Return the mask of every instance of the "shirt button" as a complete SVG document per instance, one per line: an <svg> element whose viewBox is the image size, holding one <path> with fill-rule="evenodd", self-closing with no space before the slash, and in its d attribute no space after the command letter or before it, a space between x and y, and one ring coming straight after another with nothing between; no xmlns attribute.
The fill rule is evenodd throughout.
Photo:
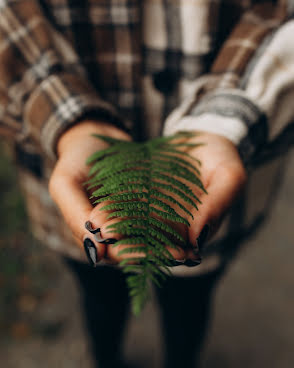
<svg viewBox="0 0 294 368"><path fill-rule="evenodd" d="M167 95L172 93L177 83L178 79L176 72L167 69L154 73L153 76L153 83L155 88L162 93Z"/></svg>

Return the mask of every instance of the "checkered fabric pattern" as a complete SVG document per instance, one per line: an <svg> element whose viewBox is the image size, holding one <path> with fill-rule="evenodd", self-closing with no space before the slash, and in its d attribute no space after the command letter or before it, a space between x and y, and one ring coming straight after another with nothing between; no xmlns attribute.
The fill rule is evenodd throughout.
<svg viewBox="0 0 294 368"><path fill-rule="evenodd" d="M36 236L55 248L80 260L82 256L73 244L70 234L66 234L61 217L48 195L47 184L56 159L56 143L61 134L69 127L89 115L116 124L132 134L135 139L145 139L163 134L169 135L181 130L202 130L224 135L236 144L245 163L249 165L294 119L294 110L291 102L294 96L294 49L293 45L294 23L292 17L294 10L294 0L262 1L258 0L41 0L0 0L0 134L7 137L15 146L16 158L20 168L21 183L28 202L28 209ZM246 211L240 218L249 218Z"/></svg>

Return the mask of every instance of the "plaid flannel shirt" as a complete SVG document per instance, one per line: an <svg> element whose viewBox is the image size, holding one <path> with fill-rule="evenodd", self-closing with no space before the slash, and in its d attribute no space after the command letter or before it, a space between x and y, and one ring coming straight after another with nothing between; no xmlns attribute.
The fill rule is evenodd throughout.
<svg viewBox="0 0 294 368"><path fill-rule="evenodd" d="M245 163L250 166L268 148L273 149L274 143L294 119L292 100L294 93L294 41L293 0L261 1L253 0L23 0L0 0L0 133L14 144L23 189L26 196L34 234L53 248L78 259L84 259L84 255L75 245L47 191L48 179L56 161L56 141L68 127L87 116L109 121L129 131L135 139L145 139L163 134L170 135L179 130L202 130L224 135L236 144ZM243 198L232 209L233 215L225 221L217 239L206 249L220 260L229 259L234 252L238 239L255 212L266 208L266 189L258 187L258 173L252 175ZM225 247L214 247L220 240L226 235ZM250 204L250 195L254 197L254 206ZM276 161L271 161L271 167L277 167Z"/></svg>

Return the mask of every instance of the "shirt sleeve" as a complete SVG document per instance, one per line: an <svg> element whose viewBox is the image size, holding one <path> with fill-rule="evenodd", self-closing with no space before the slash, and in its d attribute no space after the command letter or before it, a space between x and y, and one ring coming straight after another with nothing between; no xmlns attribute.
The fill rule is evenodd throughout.
<svg viewBox="0 0 294 368"><path fill-rule="evenodd" d="M193 94L174 110L165 122L164 135L169 135L181 130L202 130L222 135L228 138L238 146L241 157L247 163L270 140L276 137L290 122L294 121L294 108L292 108L294 97L294 22L289 14L291 8L286 6L284 1L276 2L267 1L256 5L244 13L220 49L209 73L195 81Z"/></svg>
<svg viewBox="0 0 294 368"><path fill-rule="evenodd" d="M85 71L79 63L77 55L69 43L48 21L44 15L38 2L34 0L2 0L0 4L0 133L10 137L19 142L27 142L38 145L41 150L54 159L56 159L56 143L60 135L71 125L87 114L100 119L104 119L123 128L124 122L116 111L115 107L102 99L86 77Z"/></svg>

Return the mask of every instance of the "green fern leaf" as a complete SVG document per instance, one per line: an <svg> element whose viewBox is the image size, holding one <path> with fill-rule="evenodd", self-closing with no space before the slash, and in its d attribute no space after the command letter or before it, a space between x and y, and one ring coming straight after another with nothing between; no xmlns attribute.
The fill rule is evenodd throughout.
<svg viewBox="0 0 294 368"><path fill-rule="evenodd" d="M112 195L106 196L97 200L96 203L104 202L108 200L115 201L119 201L117 202L124 201L129 201L139 199L147 199L147 193L143 193L145 192L141 193L125 193Z"/></svg>
<svg viewBox="0 0 294 368"><path fill-rule="evenodd" d="M168 162L163 160L157 160L153 161L153 166L157 168L156 166L164 172L172 173L180 178L185 177L185 179L195 184L200 188L203 190L205 190L203 185L201 181L197 175L196 175L183 165L179 164L176 164L172 162Z"/></svg>
<svg viewBox="0 0 294 368"><path fill-rule="evenodd" d="M131 193L135 193L132 191L143 192L144 189L148 190L148 186L144 183L143 184L137 183L135 184L125 184L119 185L115 184L112 186L104 187L104 186L95 191L91 197L90 198L105 196L113 193L126 191ZM92 186L89 186L90 190Z"/></svg>
<svg viewBox="0 0 294 368"><path fill-rule="evenodd" d="M126 142L124 142L120 144L116 144L107 148L104 150L103 150L96 152L87 159L86 163L89 164L90 164L107 156L108 155L121 152L120 151L120 149L124 149L123 148L126 144Z"/></svg>
<svg viewBox="0 0 294 368"><path fill-rule="evenodd" d="M105 211L118 209L135 210L135 209L142 210L147 210L148 208L148 203L141 201L137 201L131 202L126 201L122 202L117 202L106 205L99 209L101 210L105 210Z"/></svg>
<svg viewBox="0 0 294 368"><path fill-rule="evenodd" d="M95 174L98 170L102 170L102 169L111 167L112 168L118 161L118 159L120 163L124 165L134 161L134 155L138 162L143 161L144 161L145 157L145 154L143 154L139 151L137 152L133 152L131 156L130 153L127 152L122 155L123 154L114 154L110 156L108 156L97 162L93 165L88 174L91 176L91 175Z"/></svg>
<svg viewBox="0 0 294 368"><path fill-rule="evenodd" d="M142 247L142 246L140 247L128 247L118 252L118 256L125 255L123 254L138 253L147 253L148 251L147 247ZM141 258L139 257L135 259L138 260L138 258Z"/></svg>
<svg viewBox="0 0 294 368"><path fill-rule="evenodd" d="M193 219L194 219L193 214L185 207L178 201L171 196L165 194L161 192L151 189L149 193L150 193L151 197L153 194L156 198L156 196L159 198L164 199L174 204L175 204L185 212Z"/></svg>
<svg viewBox="0 0 294 368"><path fill-rule="evenodd" d="M186 245L186 241L170 223L180 223L190 227L189 218L194 218L188 207L198 209L197 204L202 202L191 188L190 184L196 185L203 193L207 193L200 179L200 161L180 149L199 147L199 143L187 143L182 140L195 134L188 132L182 132L170 137L159 137L144 143L128 142L101 135L93 135L110 146L92 155L86 162L91 166L89 173L89 179L85 184L88 190L93 190L91 197L95 204L102 203L101 211L109 211L107 219L119 219L114 223L107 226L107 231L119 234L123 238L114 243L113 248L123 244L126 248L119 250L119 254L127 257L118 264L127 275L127 282L132 302L133 313L139 314L148 298L148 285L150 281L160 286L170 272L170 268L175 262L174 257L167 247L177 249ZM182 209L182 215L177 211Z"/></svg>
<svg viewBox="0 0 294 368"><path fill-rule="evenodd" d="M145 244L146 240L145 237L135 237L130 238L126 238L118 240L113 246L116 247L119 245L130 245Z"/></svg>
<svg viewBox="0 0 294 368"><path fill-rule="evenodd" d="M123 172L119 173L114 176L101 177L97 178L95 176L95 179L98 184L101 183L105 186L122 183L123 184L126 182L140 181L139 180L146 182L148 179L148 175L146 170L133 170L135 171L131 171Z"/></svg>
<svg viewBox="0 0 294 368"><path fill-rule="evenodd" d="M189 168L193 171L195 171L197 175L200 175L200 170L194 166L189 162L179 157L174 155L170 155L162 153L157 153L152 156L153 163L155 159L162 159L167 162L169 161L178 163Z"/></svg>
<svg viewBox="0 0 294 368"><path fill-rule="evenodd" d="M174 215L177 215L177 212L171 206L159 199L153 198L152 197L149 199L149 203L155 205L159 207L165 211L166 211Z"/></svg>
<svg viewBox="0 0 294 368"><path fill-rule="evenodd" d="M173 187L178 189L181 190L186 193L195 200L199 202L201 202L200 200L187 185L178 180L173 177L171 177L160 172L156 170L156 171L154 174L155 178L158 179L162 180L168 183L172 184Z"/></svg>
<svg viewBox="0 0 294 368"><path fill-rule="evenodd" d="M147 236L149 230L151 226L161 230L172 235L180 244L184 244L185 242L184 238L176 231L169 225L165 223L154 218L151 217L147 220L143 218L141 219L138 218L134 219L126 219L114 224L108 225L106 229L112 229L110 230L121 234L128 235L131 233L134 235L138 235L143 233ZM164 241L168 238L163 238L163 234L160 232L158 232L159 236L162 235L161 239ZM130 229L129 225L133 225Z"/></svg>
<svg viewBox="0 0 294 368"><path fill-rule="evenodd" d="M147 213L146 211L142 211L138 210L139 211L131 210L117 210L119 211L114 211L107 216L107 220L108 219L119 217L123 218L126 217L132 217L145 218Z"/></svg>
<svg viewBox="0 0 294 368"><path fill-rule="evenodd" d="M130 168L134 169L136 166L141 169L143 168L147 168L147 170L150 166L150 163L139 161L138 162L137 158L127 163L121 162L119 162L114 165L113 166L104 168L99 171L99 174L96 174L95 178L98 182L98 180L103 180L103 181L110 176L116 175L121 173L125 173Z"/></svg>
<svg viewBox="0 0 294 368"><path fill-rule="evenodd" d="M189 222L186 219L179 215L175 215L170 213L159 210L152 206L150 206L151 210L150 212L154 212L155 214L159 216L163 219L167 220L184 224L188 226L190 226Z"/></svg>
<svg viewBox="0 0 294 368"><path fill-rule="evenodd" d="M183 156L190 159L196 163L200 166L201 166L201 161L196 158L192 156L188 153L184 151L178 150L174 148L170 147L163 147L158 151L161 152L172 153L181 156Z"/></svg>
<svg viewBox="0 0 294 368"><path fill-rule="evenodd" d="M184 202L186 202L198 210L198 207L196 203L191 200L183 191L177 189L166 184L161 183L153 181L152 184L152 190L154 190L156 188L160 188L175 194L182 198ZM199 203L201 203L200 199L199 201L198 199Z"/></svg>
<svg viewBox="0 0 294 368"><path fill-rule="evenodd" d="M183 244L185 241L183 237L169 225L167 223L163 222L151 217L149 220L150 225L152 225L162 230L167 233L171 234L172 235Z"/></svg>

